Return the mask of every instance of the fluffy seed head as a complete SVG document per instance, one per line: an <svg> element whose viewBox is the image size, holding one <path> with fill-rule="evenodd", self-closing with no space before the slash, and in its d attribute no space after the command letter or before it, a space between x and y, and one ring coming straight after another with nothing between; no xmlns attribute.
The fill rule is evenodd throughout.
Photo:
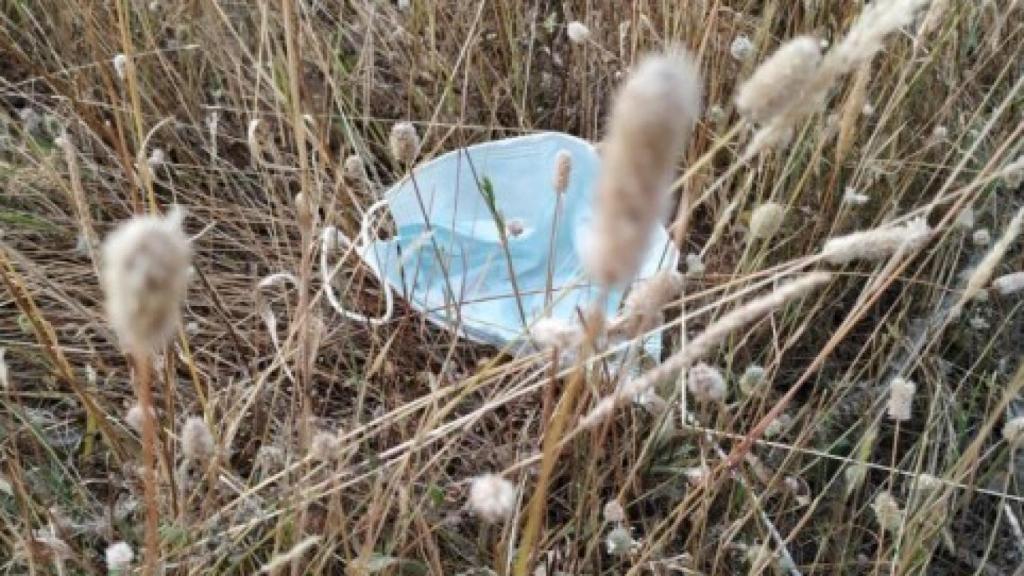
<svg viewBox="0 0 1024 576"><path fill-rule="evenodd" d="M567 26L567 34L571 42L575 44L584 44L590 37L591 32L588 27L579 21L572 21Z"/></svg>
<svg viewBox="0 0 1024 576"><path fill-rule="evenodd" d="M143 409L139 403L135 403L130 407L125 416L125 423L134 430L139 433L141 433L142 429L144 413ZM150 408L150 413L151 417L156 418L156 413Z"/></svg>
<svg viewBox="0 0 1024 576"><path fill-rule="evenodd" d="M155 148L151 153L147 159L147 163L151 169L154 169L165 164L167 160L165 151L161 148Z"/></svg>
<svg viewBox="0 0 1024 576"><path fill-rule="evenodd" d="M818 39L808 36L799 36L781 46L755 70L753 74L740 88L736 97L737 110L744 116L754 122L763 123L785 111L810 82L816 73L822 58Z"/></svg>
<svg viewBox="0 0 1024 576"><path fill-rule="evenodd" d="M739 387L742 393L747 396L751 396L759 393L761 386L764 382L766 374L765 369L759 365L753 364L746 368L739 381Z"/></svg>
<svg viewBox="0 0 1024 576"><path fill-rule="evenodd" d="M705 273L706 267L699 254L691 253L686 255L685 259L686 269L686 276L690 278L699 278Z"/></svg>
<svg viewBox="0 0 1024 576"><path fill-rule="evenodd" d="M727 392L727 386L720 370L702 362L690 368L687 379L687 387L697 400L701 401L720 402L724 400Z"/></svg>
<svg viewBox="0 0 1024 576"><path fill-rule="evenodd" d="M895 499L889 491L883 491L877 495L872 504L872 508L875 514L876 520L882 529L891 532L896 532L902 523L903 519L903 512Z"/></svg>
<svg viewBox="0 0 1024 576"><path fill-rule="evenodd" d="M730 53L733 58L738 61L745 61L753 55L754 47L750 39L744 35L738 35L732 42L730 46Z"/></svg>
<svg viewBox="0 0 1024 576"><path fill-rule="evenodd" d="M784 205L772 202L767 202L759 206L753 211L751 215L749 232L751 240L770 240L782 225L786 213Z"/></svg>
<svg viewBox="0 0 1024 576"><path fill-rule="evenodd" d="M533 340L543 349L571 350L578 346L583 336L581 329L559 318L547 317L537 320L532 327L530 333Z"/></svg>
<svg viewBox="0 0 1024 576"><path fill-rule="evenodd" d="M134 559L134 551L128 543L120 541L107 547L105 551L105 558L108 571L113 572L123 572L129 569Z"/></svg>
<svg viewBox="0 0 1024 576"><path fill-rule="evenodd" d="M365 164L361 156L354 154L347 157L344 162L344 176L349 182L354 183L363 182L366 178L366 171Z"/></svg>
<svg viewBox="0 0 1024 576"><path fill-rule="evenodd" d="M516 489L512 483L495 474L487 474L474 478L471 484L468 503L471 510L485 522L498 522L508 517L513 513L516 503Z"/></svg>
<svg viewBox="0 0 1024 576"><path fill-rule="evenodd" d="M666 269L641 282L631 291L624 304L624 316L631 325L631 333L636 334L645 332L661 324L663 320L663 308L678 297L683 288L683 279L681 274L674 270Z"/></svg>
<svg viewBox="0 0 1024 576"><path fill-rule="evenodd" d="M822 254L826 261L833 264L844 264L857 260L875 261L888 257L902 249L908 252L917 251L925 245L932 235L932 231L923 218L917 218L904 225L886 226L866 231L853 233L845 236L829 239L824 246Z"/></svg>
<svg viewBox="0 0 1024 576"><path fill-rule="evenodd" d="M885 37L911 22L919 9L931 0L881 0L872 3L867 6L842 40L830 52L828 58L828 66L835 69L833 73L837 75L849 72L871 58L882 49Z"/></svg>
<svg viewBox="0 0 1024 576"><path fill-rule="evenodd" d="M391 130L389 142L392 154L396 160L403 164L407 165L414 162L418 154L420 146L420 140L417 132L414 126L408 122L395 123Z"/></svg>
<svg viewBox="0 0 1024 576"><path fill-rule="evenodd" d="M204 420L200 417L193 416L188 418L182 428L181 435L181 447L183 456L191 461L201 463L212 458L215 452L215 443L212 435Z"/></svg>
<svg viewBox="0 0 1024 576"><path fill-rule="evenodd" d="M917 387L912 381L899 377L894 377L890 383L890 394L888 404L888 414L891 419L897 421L908 421L911 417L912 405Z"/></svg>
<svg viewBox="0 0 1024 576"><path fill-rule="evenodd" d="M1004 167L1000 173L1005 185L1012 189L1018 188L1024 180L1024 156L1022 156Z"/></svg>
<svg viewBox="0 0 1024 576"><path fill-rule="evenodd" d="M177 325L179 308L186 294L190 263L190 244L181 227L182 213L175 208L166 217L148 216L137 217L121 225L108 236L103 246L102 282L106 298L106 309L109 320L123 348L130 352L150 351L164 344Z"/></svg>
<svg viewBox="0 0 1024 576"><path fill-rule="evenodd" d="M682 51L671 54L646 57L618 92L609 121L608 135L602 147L602 162L595 198L595 216L582 258L585 268L592 279L603 285L622 285L634 276L647 249L652 231L665 212L668 192L675 170L675 165L688 142L696 120L700 117L701 79L692 58Z"/></svg>
<svg viewBox="0 0 1024 576"><path fill-rule="evenodd" d="M311 440L310 449L310 453L315 460L322 462L330 462L337 458L340 445L338 435L322 430L317 432Z"/></svg>
<svg viewBox="0 0 1024 576"><path fill-rule="evenodd" d="M862 463L856 463L851 465L844 470L845 490L847 497L862 486L867 474L867 466Z"/></svg>
<svg viewBox="0 0 1024 576"><path fill-rule="evenodd" d="M1002 430L1002 434L1005 440L1014 447L1020 444L1021 440L1024 439L1024 416L1018 416L1006 421Z"/></svg>
<svg viewBox="0 0 1024 576"><path fill-rule="evenodd" d="M126 76L128 61L126 54L119 53L113 58L112 63L116 74L119 80L123 81Z"/></svg>
<svg viewBox="0 0 1024 576"><path fill-rule="evenodd" d="M615 523L625 522L626 517L625 512L623 507L618 500L613 499L608 501L603 508L603 515L606 522Z"/></svg>
<svg viewBox="0 0 1024 576"><path fill-rule="evenodd" d="M633 538L628 529L620 526L611 530L606 538L606 545L608 554L615 556L622 556L630 553L637 543Z"/></svg>
<svg viewBox="0 0 1024 576"><path fill-rule="evenodd" d="M563 149L556 152L555 165L555 172L553 182L554 189L559 195L563 194L567 191L570 180L572 167L572 158L571 153Z"/></svg>
<svg viewBox="0 0 1024 576"><path fill-rule="evenodd" d="M996 291L1002 295L1009 295L1024 290L1024 272L1018 272L1014 273L1008 274L999 277L992 281L992 286Z"/></svg>

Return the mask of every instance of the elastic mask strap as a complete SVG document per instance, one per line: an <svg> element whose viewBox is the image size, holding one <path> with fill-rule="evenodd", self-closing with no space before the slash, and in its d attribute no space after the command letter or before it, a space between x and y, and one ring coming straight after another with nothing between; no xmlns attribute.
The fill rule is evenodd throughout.
<svg viewBox="0 0 1024 576"><path fill-rule="evenodd" d="M343 248L347 251L342 256L343 261L353 250L362 255L371 245L372 221L373 214L387 203L383 199L373 205L364 213L359 236L360 245L355 244L337 228L330 226L324 228L321 235L320 265L324 288L329 303L339 314L349 319L368 323L374 326L382 325L392 319L394 304L391 286L372 262L366 262L378 280L385 295L385 313L379 317L370 317L345 309L336 295L331 281L341 266L332 267L328 266L328 253L339 251Z"/></svg>

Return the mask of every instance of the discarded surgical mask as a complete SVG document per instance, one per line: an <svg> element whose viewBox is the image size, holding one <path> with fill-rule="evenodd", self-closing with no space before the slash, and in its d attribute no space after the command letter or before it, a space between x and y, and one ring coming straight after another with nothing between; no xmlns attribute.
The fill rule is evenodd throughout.
<svg viewBox="0 0 1024 576"><path fill-rule="evenodd" d="M581 139L561 133L546 133L494 141L456 150L415 168L414 173L388 191L384 199L367 210L358 241L350 242L332 228L325 230L321 266L331 277L341 265L328 266L327 257L331 247L353 250L383 281L387 305L383 317L369 318L343 308L328 284L326 293L333 306L348 318L378 324L388 321L393 308L393 290L436 325L454 330L465 338L517 351L529 349L529 327L546 314L574 325L599 296L600 289L585 278L578 255L592 216L592 200L601 160L594 147ZM675 268L679 256L663 227L658 225L638 276L641 280L664 268ZM571 172L568 186L562 197L553 189L557 154L563 150L571 154ZM398 234L382 241L376 233L384 207L390 214ZM624 292L613 289L606 302L608 318L614 316L620 306ZM644 342L648 354L660 352L660 337L654 334Z"/></svg>

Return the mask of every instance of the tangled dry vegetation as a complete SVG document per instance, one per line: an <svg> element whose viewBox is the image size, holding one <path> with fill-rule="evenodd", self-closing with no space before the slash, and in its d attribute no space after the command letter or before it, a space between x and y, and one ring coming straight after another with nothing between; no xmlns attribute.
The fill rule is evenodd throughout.
<svg viewBox="0 0 1024 576"><path fill-rule="evenodd" d="M171 574L1020 574L1024 556L1022 473L1013 449L1024 433L1021 276L1021 156L1024 25L1018 0L766 1L441 1L9 0L0 8L0 574L147 574L149 560ZM551 129L599 142L605 135L615 90L645 53L688 47L702 77L703 105L669 196L686 283L636 325L665 334L664 358L643 360L641 377L606 355L592 325L571 363L548 351L517 355L459 339L398 298L390 322L367 323L336 315L317 276L318 234L328 225L355 236L363 212L414 163L472 143ZM118 223L136 214L165 212L182 206L192 263L181 313L169 340L126 317L106 316L100 272L132 256L99 247ZM332 283L346 308L376 316L385 306L380 284L366 266L349 257ZM788 57L739 92L740 85L782 44ZM405 121L405 142L389 150L392 125ZM175 222L156 245L175 245Z"/></svg>

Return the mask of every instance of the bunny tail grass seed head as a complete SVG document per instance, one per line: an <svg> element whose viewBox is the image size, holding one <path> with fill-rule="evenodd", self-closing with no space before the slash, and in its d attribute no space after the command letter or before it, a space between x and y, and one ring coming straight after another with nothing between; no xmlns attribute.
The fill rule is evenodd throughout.
<svg viewBox="0 0 1024 576"><path fill-rule="evenodd" d="M118 53L112 60L112 64L119 81L124 81L126 76L128 63L128 59L126 55L122 53Z"/></svg>
<svg viewBox="0 0 1024 576"><path fill-rule="evenodd" d="M760 393L766 376L766 370L761 366L753 363L746 368L739 381L740 392L746 396L753 396Z"/></svg>
<svg viewBox="0 0 1024 576"><path fill-rule="evenodd" d="M1024 290L1024 272L1017 272L1001 276L992 281L992 288L1000 294L1005 296L1019 292Z"/></svg>
<svg viewBox="0 0 1024 576"><path fill-rule="evenodd" d="M531 328L530 335L539 347L543 349L572 350L582 342L583 333L580 328L558 318L545 317L536 321Z"/></svg>
<svg viewBox="0 0 1024 576"><path fill-rule="evenodd" d="M109 320L123 348L130 352L151 351L165 344L177 326L179 309L186 295L191 255L189 241L182 230L182 212L175 208L166 217L150 216L137 217L121 225L108 236L103 246L101 280L106 298L106 309Z"/></svg>
<svg viewBox="0 0 1024 576"><path fill-rule="evenodd" d="M730 55L736 60L740 62L748 60L754 54L754 46L750 39L745 35L740 35L735 37L730 45Z"/></svg>
<svg viewBox="0 0 1024 576"><path fill-rule="evenodd" d="M799 36L782 45L757 68L751 77L742 84L735 98L738 112L752 122L763 123L782 113L798 98L800 93L812 80L822 59L819 40L809 36Z"/></svg>
<svg viewBox="0 0 1024 576"><path fill-rule="evenodd" d="M183 456L193 462L202 463L212 458L215 452L215 443L212 435L205 421L200 417L192 416L187 419L182 428L181 435L181 448Z"/></svg>
<svg viewBox="0 0 1024 576"><path fill-rule="evenodd" d="M951 317L958 317L965 302L974 298L989 282L1007 253L1024 229L1024 208L1021 208L1011 220L997 242L991 246L985 255L969 275L962 293L950 312ZM998 289L993 283L993 287Z"/></svg>
<svg viewBox="0 0 1024 576"><path fill-rule="evenodd" d="M1024 416L1016 416L1006 421L1003 427L1002 434L1005 440L1014 448L1018 447L1024 439Z"/></svg>
<svg viewBox="0 0 1024 576"><path fill-rule="evenodd" d="M656 367L648 371L641 376L628 381L619 386L614 393L602 399L581 422L581 427L590 427L602 421L611 414L617 406L644 393L671 376L705 357L733 332L763 317L767 314L793 300L803 296L831 280L832 276L826 272L813 272L791 281L783 283L773 291L759 297L725 314L690 341L687 345Z"/></svg>
<svg viewBox="0 0 1024 576"><path fill-rule="evenodd" d="M872 508L879 526L884 530L893 533L898 530L903 521L903 512L898 503L889 491L882 491L877 495L872 504Z"/></svg>
<svg viewBox="0 0 1024 576"><path fill-rule="evenodd" d="M412 164L416 159L420 146L420 140L418 134L414 125L408 122L401 122L393 125L390 135L389 142L392 155L398 161L404 165Z"/></svg>
<svg viewBox="0 0 1024 576"><path fill-rule="evenodd" d="M566 28L567 34L571 42L575 44L582 44L589 40L591 33L588 27L581 22L577 21L571 21Z"/></svg>
<svg viewBox="0 0 1024 576"><path fill-rule="evenodd" d="M634 276L648 247L652 231L666 211L669 190L675 171L676 163L685 149L695 124L700 115L702 82L693 58L686 52L679 50L672 53L649 56L641 62L618 92L610 116L607 137L602 146L602 162L595 197L595 216L581 257L587 272L594 281L607 286L625 284Z"/></svg>
<svg viewBox="0 0 1024 576"><path fill-rule="evenodd" d="M751 215L749 231L749 238L752 240L769 240L774 236L781 226L784 220L786 212L785 207L780 204L772 202L767 202L755 208Z"/></svg>
<svg viewBox="0 0 1024 576"><path fill-rule="evenodd" d="M555 172L553 180L553 186L557 194L562 195L567 191L570 182L572 167L572 157L569 151L563 149L556 152L555 163Z"/></svg>
<svg viewBox="0 0 1024 576"><path fill-rule="evenodd" d="M641 282L631 291L624 304L623 316L627 323L631 325L629 332L635 335L653 329L663 322L663 308L679 296L683 288L683 277L678 271L666 269Z"/></svg>
<svg viewBox="0 0 1024 576"><path fill-rule="evenodd" d="M607 501L603 508L603 517L606 522L615 523L625 522L626 518L625 510L621 504L616 498L611 500Z"/></svg>
<svg viewBox="0 0 1024 576"><path fill-rule="evenodd" d="M343 174L346 180L350 183L361 183L367 178L365 164L361 156L354 154L345 158L344 165L344 170Z"/></svg>
<svg viewBox="0 0 1024 576"><path fill-rule="evenodd" d="M142 407L137 401L129 409L126 414L124 419L126 424L135 431L139 433L142 433L143 418L144 412ZM156 413L151 407L150 412L150 417L156 419Z"/></svg>
<svg viewBox="0 0 1024 576"><path fill-rule="evenodd" d="M689 390L697 400L709 402L720 402L724 400L727 393L727 386L724 378L718 369L702 362L697 364L690 369L687 376L687 386Z"/></svg>
<svg viewBox="0 0 1024 576"><path fill-rule="evenodd" d="M907 252L915 252L924 246L932 235L932 230L923 218L916 218L903 225L889 225L866 231L857 232L844 236L828 239L821 254L828 263L839 265L857 260L876 261L890 256L902 249Z"/></svg>
<svg viewBox="0 0 1024 576"><path fill-rule="evenodd" d="M470 509L479 517L486 522L495 523L508 518L513 513L516 503L516 490L513 484L507 480L495 474L487 474L474 478L471 483L468 502Z"/></svg>
<svg viewBox="0 0 1024 576"><path fill-rule="evenodd" d="M917 390L916 385L911 381L900 377L896 377L891 380L889 388L888 413L889 418L895 421L905 421L910 420L911 416L913 400Z"/></svg>
<svg viewBox="0 0 1024 576"><path fill-rule="evenodd" d="M127 573L134 559L134 552L131 546L122 540L107 547L105 551L105 557L107 568L110 573L116 574Z"/></svg>
<svg viewBox="0 0 1024 576"><path fill-rule="evenodd" d="M826 65L834 69L833 74L837 75L850 72L882 50L883 42L888 35L911 23L919 10L932 0L877 0L867 6L842 40L837 43L828 55Z"/></svg>
<svg viewBox="0 0 1024 576"><path fill-rule="evenodd" d="M314 460L325 463L330 462L337 458L341 444L339 438L336 434L322 430L316 433L313 437L310 444L310 454Z"/></svg>

